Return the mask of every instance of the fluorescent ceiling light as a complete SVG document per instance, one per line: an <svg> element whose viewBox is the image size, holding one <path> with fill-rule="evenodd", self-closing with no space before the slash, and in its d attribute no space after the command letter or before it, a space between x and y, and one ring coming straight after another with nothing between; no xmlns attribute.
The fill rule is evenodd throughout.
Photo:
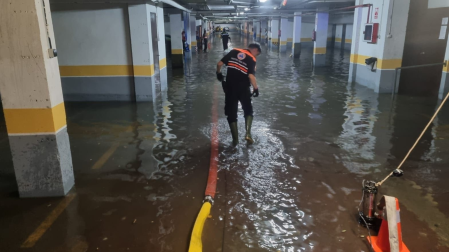
<svg viewBox="0 0 449 252"><path fill-rule="evenodd" d="M258 0L262 3L263 3L267 1L268 0Z"/></svg>
<svg viewBox="0 0 449 252"><path fill-rule="evenodd" d="M240 12L240 15L244 15L245 13L244 12Z"/></svg>
<svg viewBox="0 0 449 252"><path fill-rule="evenodd" d="M209 10L233 10L235 9L233 5L208 5Z"/></svg>
<svg viewBox="0 0 449 252"><path fill-rule="evenodd" d="M244 8L245 11L249 11L250 9L246 7L247 8Z"/></svg>

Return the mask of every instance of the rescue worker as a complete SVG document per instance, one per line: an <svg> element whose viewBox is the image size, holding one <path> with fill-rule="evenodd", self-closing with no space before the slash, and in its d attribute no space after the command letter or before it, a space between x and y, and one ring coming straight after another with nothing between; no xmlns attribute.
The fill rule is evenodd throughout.
<svg viewBox="0 0 449 252"><path fill-rule="evenodd" d="M222 82L225 92L225 114L227 117L231 132L233 141L232 142L233 146L239 145L237 121L238 103L240 101L244 112L245 122L245 128L246 132L245 139L249 144L255 143L251 135L251 129L253 118L253 110L251 101L251 97L259 97L259 91L255 76L256 62L256 58L261 52L261 48L259 43L253 43L248 46L248 49L233 49L217 63L217 79ZM220 72L223 65L227 66L226 82L223 82L223 74ZM253 85L253 92L250 91L250 85Z"/></svg>
<svg viewBox="0 0 449 252"><path fill-rule="evenodd" d="M228 50L228 42L232 40L231 39L227 31L227 29L223 29L223 31L221 35L222 39L223 47L224 52L227 48Z"/></svg>

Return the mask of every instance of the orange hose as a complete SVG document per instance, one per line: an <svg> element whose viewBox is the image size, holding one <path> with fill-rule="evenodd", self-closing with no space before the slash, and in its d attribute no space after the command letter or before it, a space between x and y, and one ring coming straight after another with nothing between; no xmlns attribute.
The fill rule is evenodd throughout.
<svg viewBox="0 0 449 252"><path fill-rule="evenodd" d="M213 99L212 114L212 119L211 142L211 151L210 162L209 173L206 190L205 191L205 196L210 196L214 199L216 192L217 181L218 163L218 147L219 143L218 128L218 115L217 111L218 103L218 87L216 84L214 87Z"/></svg>
<svg viewBox="0 0 449 252"><path fill-rule="evenodd" d="M219 143L218 128L218 116L217 112L218 102L218 85L214 85L213 101L212 110L212 118L211 141L211 149L210 162L209 173L206 190L205 191L205 196L215 197L217 184L218 160L218 147ZM206 220L210 213L211 206L212 206L210 202L204 202L199 214L198 215L193 229L189 248L189 252L202 252L202 234L204 225Z"/></svg>

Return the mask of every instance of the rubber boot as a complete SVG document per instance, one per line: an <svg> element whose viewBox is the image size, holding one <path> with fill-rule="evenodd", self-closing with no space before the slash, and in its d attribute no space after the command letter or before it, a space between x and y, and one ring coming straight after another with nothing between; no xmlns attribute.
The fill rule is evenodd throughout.
<svg viewBox="0 0 449 252"><path fill-rule="evenodd" d="M254 143L254 141L251 135L251 130L253 118L253 116L249 116L245 117L245 126L246 132L245 139L249 145Z"/></svg>
<svg viewBox="0 0 449 252"><path fill-rule="evenodd" d="M232 144L234 147L237 146L239 142L238 137L238 129L237 122L233 122L229 124L232 136L232 140L233 138Z"/></svg>

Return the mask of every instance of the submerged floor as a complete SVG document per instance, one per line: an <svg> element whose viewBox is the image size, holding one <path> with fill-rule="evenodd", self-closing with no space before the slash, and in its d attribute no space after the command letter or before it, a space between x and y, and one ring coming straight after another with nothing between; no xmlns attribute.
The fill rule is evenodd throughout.
<svg viewBox="0 0 449 252"><path fill-rule="evenodd" d="M255 117L253 132L256 142L252 147L242 143L235 150L229 146L231 139L223 110L224 98L214 73L216 64L224 54L216 37L209 52L195 54L182 70L169 70L169 90L153 103L67 103L68 126L77 186L66 199L18 199L4 121L0 126L0 246L3 251L187 251L190 233L202 201L209 167L211 116L214 89L219 89L219 175L217 199L203 234L204 251L370 251L364 237L369 233L356 222L357 206L361 196L361 184L364 179L379 181L399 163L434 112L438 102L435 98L399 96L393 101L390 95L379 95L359 85L348 85L349 53L335 50L328 53L328 67L312 69L312 48L304 48L300 60L290 58L289 53L281 54L264 50L257 63L257 75L261 96L254 99ZM379 193L397 197L401 204L401 218L404 240L411 251L449 251L449 168L449 108L444 108L404 167L405 177L388 179ZM243 47L249 41L233 34L233 47ZM20 248L35 230L41 235L32 239L31 248ZM240 135L243 139L243 119L240 113Z"/></svg>

